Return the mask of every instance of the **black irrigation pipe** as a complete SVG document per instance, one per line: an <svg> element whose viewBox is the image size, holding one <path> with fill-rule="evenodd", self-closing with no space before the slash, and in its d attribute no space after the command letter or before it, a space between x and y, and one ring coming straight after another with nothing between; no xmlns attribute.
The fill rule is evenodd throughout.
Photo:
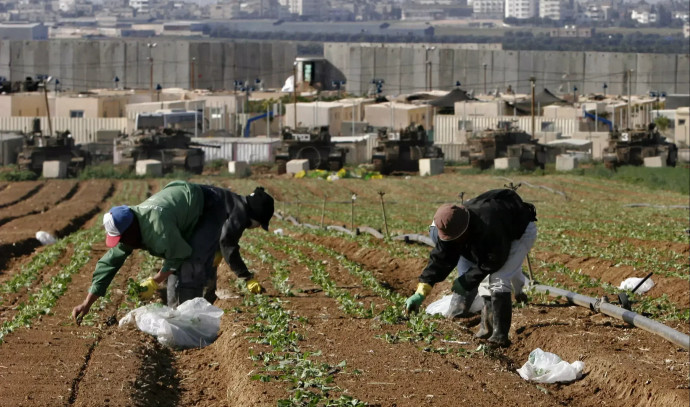
<svg viewBox="0 0 690 407"><path fill-rule="evenodd" d="M690 350L690 337L661 323L603 301L559 288L539 284L531 286L534 290L554 297L565 297L570 303L587 308L596 313L600 312L611 317L614 317L634 326L659 336L686 350ZM370 234L379 239L385 238L382 233L370 227L364 226L357 228L353 231L342 226L330 225L325 228L354 236L358 236L362 232ZM389 238L396 241L403 241L408 244L415 242L434 247L433 241L427 236L416 234L402 234ZM314 225L300 223L293 217L289 215L285 218L282 214L273 213L279 219L288 220L297 226L304 226L314 229L323 229Z"/></svg>

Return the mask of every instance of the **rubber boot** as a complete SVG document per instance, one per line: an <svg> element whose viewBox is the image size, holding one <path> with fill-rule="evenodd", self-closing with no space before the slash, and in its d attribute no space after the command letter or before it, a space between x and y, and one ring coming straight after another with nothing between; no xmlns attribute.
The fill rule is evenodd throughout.
<svg viewBox="0 0 690 407"><path fill-rule="evenodd" d="M529 300L528 296L523 292L519 292L515 294L515 301L516 303L520 303L527 304Z"/></svg>
<svg viewBox="0 0 690 407"><path fill-rule="evenodd" d="M458 312L453 316L456 317L467 318L473 316L473 314L470 310L473 303L477 295L478 290L474 289L463 296L459 296L460 298L460 304L458 304L456 312ZM454 305L451 301L451 307ZM453 295L458 296L458 293Z"/></svg>
<svg viewBox="0 0 690 407"><path fill-rule="evenodd" d="M500 347L508 347L510 344L509 333L512 317L512 300L510 291L506 293L499 292L495 293L492 293L491 300L493 311L493 334L489 337L488 341L493 344Z"/></svg>
<svg viewBox="0 0 690 407"><path fill-rule="evenodd" d="M492 334L493 330L493 306L492 301L490 296L482 296L483 301L483 305L481 315L480 329L475 335L476 338L485 339L489 338Z"/></svg>

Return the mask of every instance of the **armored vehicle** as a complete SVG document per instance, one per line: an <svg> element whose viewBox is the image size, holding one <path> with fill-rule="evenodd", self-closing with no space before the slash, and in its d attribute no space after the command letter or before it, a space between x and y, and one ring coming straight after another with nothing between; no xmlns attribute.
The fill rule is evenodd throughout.
<svg viewBox="0 0 690 407"><path fill-rule="evenodd" d="M659 132L654 123L651 123L645 128L628 129L624 131L619 131L616 127L610 132L609 137L608 146L604 148L603 159L607 168L614 168L623 165L643 165L645 158L659 156L664 164L667 166L675 167L678 155L678 149L676 144L667 141Z"/></svg>
<svg viewBox="0 0 690 407"><path fill-rule="evenodd" d="M506 158L514 157L518 159L520 164L520 168L525 169L532 170L538 167L543 169L545 165L547 157L546 152L546 146L540 144L529 134L516 128L509 122L499 123L498 129L488 129L475 136L468 137L470 163L472 167L484 169L490 168L493 165L496 158Z"/></svg>
<svg viewBox="0 0 690 407"><path fill-rule="evenodd" d="M169 173L177 170L181 170L201 175L204 165L204 151L199 147L219 147L191 142L191 133L178 129L163 128L161 129L146 129L136 130L132 135L124 135L116 140L114 159L115 164L127 165L133 168L138 160L154 159L161 162L163 173Z"/></svg>
<svg viewBox="0 0 690 407"><path fill-rule="evenodd" d="M294 129L288 128L284 128L281 135L282 141L281 147L276 150L275 161L278 167L278 174L285 173L287 161L295 159L305 159L309 160L309 169L313 170L317 169L333 171L337 171L342 168L345 162L346 149L338 148L331 141L328 125L312 129L300 128Z"/></svg>
<svg viewBox="0 0 690 407"><path fill-rule="evenodd" d="M396 171L419 171L419 160L425 158L443 158L444 154L441 148L432 145L432 141L427 138L427 134L423 126L416 126L412 125L396 133L390 132L386 129L380 129L378 133L377 143L372 152L372 162L375 171L385 174L389 174Z"/></svg>
<svg viewBox="0 0 690 407"><path fill-rule="evenodd" d="M24 134L24 142L22 150L18 154L17 159L17 163L20 169L30 170L37 174L41 174L43 170L43 163L46 161L58 161L66 163L67 171L67 176L75 176L89 164L91 160L91 156L89 152L81 149L81 145L75 145L75 142L69 130L61 132L57 132L54 136L42 134L40 119L36 118L33 121L32 132Z"/></svg>

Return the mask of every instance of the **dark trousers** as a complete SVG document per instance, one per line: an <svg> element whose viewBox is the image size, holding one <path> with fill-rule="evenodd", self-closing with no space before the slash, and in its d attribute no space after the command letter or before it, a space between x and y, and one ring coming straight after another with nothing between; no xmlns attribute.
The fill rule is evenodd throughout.
<svg viewBox="0 0 690 407"><path fill-rule="evenodd" d="M175 307L190 299L203 296L207 301L213 303L216 298L215 292L216 291L217 269L213 264L215 255L219 250L219 240L223 224L228 217L222 192L220 188L209 186L201 186L204 198L203 212L196 225L189 243L192 248L192 256L180 268L176 274L172 274L168 277L167 290L167 302L169 307Z"/></svg>

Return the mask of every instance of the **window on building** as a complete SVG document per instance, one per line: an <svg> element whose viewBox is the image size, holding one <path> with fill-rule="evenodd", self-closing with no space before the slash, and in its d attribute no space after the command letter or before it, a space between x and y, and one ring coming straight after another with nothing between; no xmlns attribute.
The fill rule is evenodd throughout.
<svg viewBox="0 0 690 407"><path fill-rule="evenodd" d="M458 130L467 130L471 131L473 126L472 125L472 121L466 120L465 121L461 120L459 121L458 122Z"/></svg>
<svg viewBox="0 0 690 407"><path fill-rule="evenodd" d="M222 118L222 108L218 107L214 107L210 108L210 118L213 119L218 119Z"/></svg>
<svg viewBox="0 0 690 407"><path fill-rule="evenodd" d="M686 121L685 119L679 119L678 122L678 124L682 126L683 125L685 125Z"/></svg>
<svg viewBox="0 0 690 407"><path fill-rule="evenodd" d="M70 110L70 118L83 118L84 116L84 111L82 110Z"/></svg>
<svg viewBox="0 0 690 407"><path fill-rule="evenodd" d="M541 131L546 132L554 132L555 130L555 123L553 122L549 122L545 121L541 123Z"/></svg>

